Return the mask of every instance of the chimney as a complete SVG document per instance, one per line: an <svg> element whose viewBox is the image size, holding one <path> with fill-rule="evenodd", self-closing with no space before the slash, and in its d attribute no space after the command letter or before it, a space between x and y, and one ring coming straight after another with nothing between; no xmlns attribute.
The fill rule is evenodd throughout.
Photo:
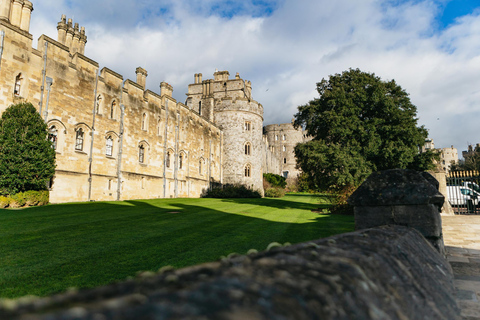
<svg viewBox="0 0 480 320"><path fill-rule="evenodd" d="M198 76L198 83L202 83L202 73L199 73Z"/></svg>
<svg viewBox="0 0 480 320"><path fill-rule="evenodd" d="M22 10L22 9L24 2L23 0L13 0L12 6L11 9L11 18L10 23L15 26L20 27L21 22Z"/></svg>
<svg viewBox="0 0 480 320"><path fill-rule="evenodd" d="M169 84L165 82L161 82L160 86L161 90L160 96L161 94L161 96L165 95L169 97L172 97L173 87Z"/></svg>
<svg viewBox="0 0 480 320"><path fill-rule="evenodd" d="M80 36L79 25L80 24L76 23L74 25L74 32L72 40L72 44L70 50L71 54L76 54L74 53L78 52L80 40Z"/></svg>
<svg viewBox="0 0 480 320"><path fill-rule="evenodd" d="M194 84L197 84L198 82L198 74L194 74Z"/></svg>
<svg viewBox="0 0 480 320"><path fill-rule="evenodd" d="M79 51L82 55L84 55L86 43L87 43L87 36L85 34L85 27L81 27L80 34Z"/></svg>
<svg viewBox="0 0 480 320"><path fill-rule="evenodd" d="M70 18L69 17L67 24L67 31L65 44L70 50L73 42L74 30L72 23L72 19Z"/></svg>
<svg viewBox="0 0 480 320"><path fill-rule="evenodd" d="M58 37L57 41L62 44L65 45L66 39L67 29L66 16L63 14L61 17L61 19L59 23L58 21L57 27L58 33Z"/></svg>
<svg viewBox="0 0 480 320"><path fill-rule="evenodd" d="M146 78L148 75L147 71L144 69L140 67L137 67L136 70L136 83L140 85L144 90L146 86Z"/></svg>
<svg viewBox="0 0 480 320"><path fill-rule="evenodd" d="M25 0L23 5L21 19L20 28L25 31L28 32L29 32L30 23L31 17L31 13L33 10L33 4L29 1Z"/></svg>
<svg viewBox="0 0 480 320"><path fill-rule="evenodd" d="M4 0L0 2L0 20L3 20L10 21L11 3L12 2L8 0Z"/></svg>

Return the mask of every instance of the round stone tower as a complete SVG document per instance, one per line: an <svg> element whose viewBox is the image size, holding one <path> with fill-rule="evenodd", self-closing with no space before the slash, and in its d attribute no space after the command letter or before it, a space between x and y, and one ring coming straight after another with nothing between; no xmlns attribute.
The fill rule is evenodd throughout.
<svg viewBox="0 0 480 320"><path fill-rule="evenodd" d="M224 138L222 155L223 171L223 184L243 184L263 194L263 173L262 169L263 159L263 106L252 99L250 82L244 80L237 74L234 79L229 79L229 71L216 71L213 80L202 80L201 74L195 74L195 83L189 86L187 105L198 112L202 116L212 121L222 129Z"/></svg>

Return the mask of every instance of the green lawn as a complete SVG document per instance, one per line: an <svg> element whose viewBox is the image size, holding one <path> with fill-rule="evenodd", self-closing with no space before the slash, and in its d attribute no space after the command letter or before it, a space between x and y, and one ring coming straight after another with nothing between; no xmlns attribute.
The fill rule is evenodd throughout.
<svg viewBox="0 0 480 320"><path fill-rule="evenodd" d="M319 205L324 199L318 196L293 194L280 199L174 199L64 204L18 210L0 210L0 297L11 298L27 295L43 296L75 287L79 288L92 287L123 279L141 270L156 270L167 265L181 267L208 261L218 260L220 256L235 252L243 254L252 248L262 250L273 241L296 243L340 233L352 231L354 227L353 216L322 215L311 211L328 205Z"/></svg>

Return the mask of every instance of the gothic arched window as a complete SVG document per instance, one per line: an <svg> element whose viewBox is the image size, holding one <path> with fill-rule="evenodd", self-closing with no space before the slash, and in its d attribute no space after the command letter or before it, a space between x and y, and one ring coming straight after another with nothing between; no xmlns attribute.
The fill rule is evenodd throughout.
<svg viewBox="0 0 480 320"><path fill-rule="evenodd" d="M139 161L140 163L144 163L145 157L145 149L143 145L140 145L139 148Z"/></svg>
<svg viewBox="0 0 480 320"><path fill-rule="evenodd" d="M23 78L21 73L20 73L16 76L15 80L14 93L15 96L20 96L20 92Z"/></svg>
<svg viewBox="0 0 480 320"><path fill-rule="evenodd" d="M251 167L248 163L245 167L245 177L250 177L251 175Z"/></svg>
<svg viewBox="0 0 480 320"><path fill-rule="evenodd" d="M251 145L248 141L245 145L245 155L250 155L251 153Z"/></svg>
<svg viewBox="0 0 480 320"><path fill-rule="evenodd" d="M113 141L112 136L108 136L106 140L106 156L112 156L113 152Z"/></svg>
<svg viewBox="0 0 480 320"><path fill-rule="evenodd" d="M49 128L48 136L48 140L52 142L52 147L55 151L57 149L58 129L53 125Z"/></svg>
<svg viewBox="0 0 480 320"><path fill-rule="evenodd" d="M84 133L82 128L79 128L76 132L76 137L75 150L82 151L83 149L84 137Z"/></svg>

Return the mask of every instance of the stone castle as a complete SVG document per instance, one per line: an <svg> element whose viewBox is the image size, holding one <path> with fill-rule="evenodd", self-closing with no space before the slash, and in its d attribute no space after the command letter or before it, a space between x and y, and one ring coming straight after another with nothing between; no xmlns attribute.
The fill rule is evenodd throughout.
<svg viewBox="0 0 480 320"><path fill-rule="evenodd" d="M85 56L86 36L85 29L63 15L57 27L58 33L57 41L43 34L38 40L38 49L32 47L33 38L29 31L33 3L26 0L0 0L0 114L10 105L26 101L37 107L49 130L48 138L53 142L56 152L56 172L50 186L50 199L52 203L78 201L186 197L197 197L213 183L240 183L263 193L263 173L276 173L292 179L298 175L293 150L295 144L306 140L304 133L289 124L263 126L263 106L252 98L252 84L238 75L231 79L228 71L215 71L213 79L203 80L201 74L194 74L194 83L189 84L186 103L177 102L172 96L173 87L164 81L160 85L160 94L146 89L147 71L140 67L136 69L136 80L124 79L122 75L105 67L100 69L98 63Z"/></svg>

